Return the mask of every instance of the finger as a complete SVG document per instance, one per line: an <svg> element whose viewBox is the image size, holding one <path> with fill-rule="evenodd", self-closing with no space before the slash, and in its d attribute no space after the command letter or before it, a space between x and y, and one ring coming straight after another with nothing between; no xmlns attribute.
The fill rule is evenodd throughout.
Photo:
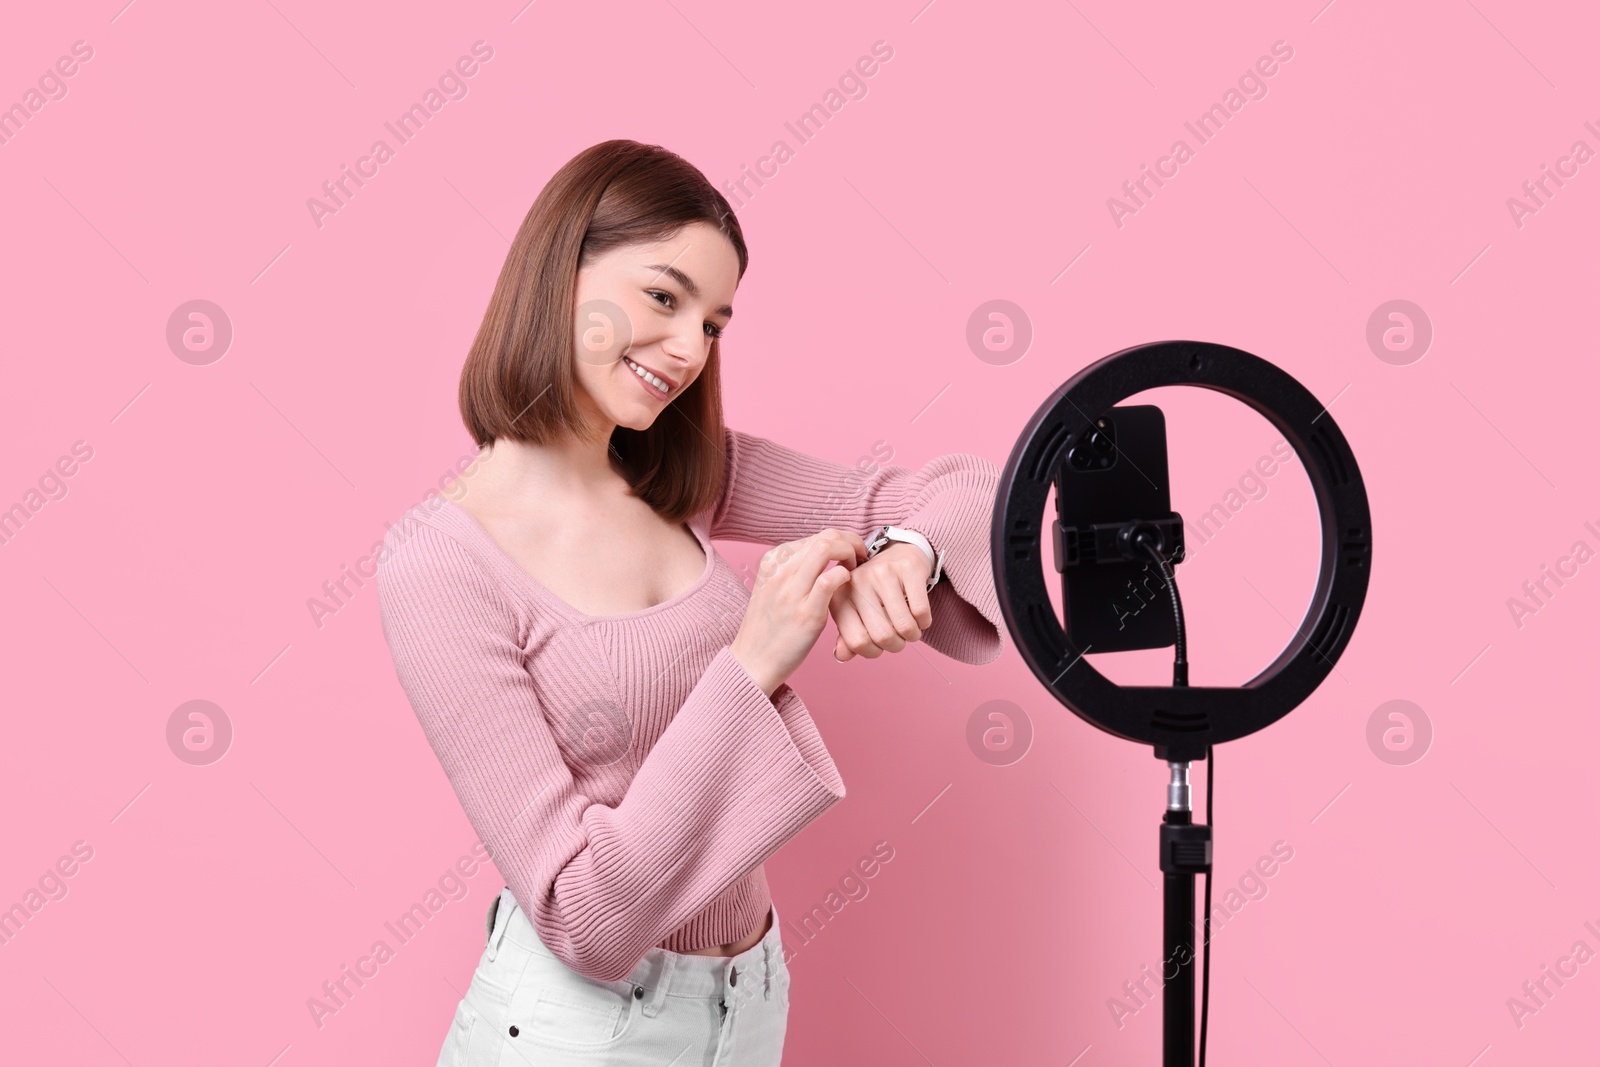
<svg viewBox="0 0 1600 1067"><path fill-rule="evenodd" d="M829 542L814 536L777 545L762 557L762 572L768 581L779 577L800 582L808 589L814 588L818 577L831 561L838 561L842 568L853 568L856 564L854 551L845 541Z"/></svg>
<svg viewBox="0 0 1600 1067"><path fill-rule="evenodd" d="M900 639L907 642L922 640L922 629L910 612L910 607L906 602L906 587L898 582L883 594L883 610Z"/></svg>
<svg viewBox="0 0 1600 1067"><path fill-rule="evenodd" d="M836 593L850 582L851 572L845 565L825 570L817 577L810 590L802 600L803 610L808 616L815 618L825 617Z"/></svg>
<svg viewBox="0 0 1600 1067"><path fill-rule="evenodd" d="M921 638L921 630L913 616L907 601L910 588L916 583L907 581L892 573L888 573L877 579L876 590L890 623L905 642L914 642Z"/></svg>
<svg viewBox="0 0 1600 1067"><path fill-rule="evenodd" d="M848 608L852 592L851 586L855 576L852 572L852 582L843 583L836 589L830 598L829 611L836 623L842 618L841 613Z"/></svg>
<svg viewBox="0 0 1600 1067"><path fill-rule="evenodd" d="M905 565L891 565L872 575L872 585L887 617L901 638L908 642L920 640L922 631L910 607L909 599L914 589L920 592L925 592L916 568ZM908 578L907 571L912 572Z"/></svg>
<svg viewBox="0 0 1600 1067"><path fill-rule="evenodd" d="M899 634L890 620L881 599L882 593L874 587L861 591L853 601L873 643L882 649L892 652L902 651L906 642ZM891 594L889 599L894 599L897 594Z"/></svg>
<svg viewBox="0 0 1600 1067"><path fill-rule="evenodd" d="M845 539L855 547L858 561L865 561L868 557L868 552L866 544L863 538L853 531L836 528L829 528L820 532L825 535L839 537Z"/></svg>
<svg viewBox="0 0 1600 1067"><path fill-rule="evenodd" d="M850 594L850 583L845 583L836 590L830 600L829 610L838 628L846 611L853 611L849 604ZM835 648L833 654L836 661L845 662L854 657L855 653L848 645L844 637L842 628L836 635Z"/></svg>
<svg viewBox="0 0 1600 1067"><path fill-rule="evenodd" d="M926 631L931 625L932 619L929 598L929 592L924 584L910 582L905 584L904 591L909 609L922 631Z"/></svg>
<svg viewBox="0 0 1600 1067"><path fill-rule="evenodd" d="M834 616L841 640L854 653L869 658L876 658L884 651L871 637L863 620L856 602L857 598L849 589L841 590L841 594L847 596L835 611Z"/></svg>
<svg viewBox="0 0 1600 1067"><path fill-rule="evenodd" d="M798 567L794 573L797 580L808 586L814 586L829 561L838 561L845 572L842 580L849 580L849 571L857 565L857 554L855 548L842 536L829 537L819 534L799 542Z"/></svg>

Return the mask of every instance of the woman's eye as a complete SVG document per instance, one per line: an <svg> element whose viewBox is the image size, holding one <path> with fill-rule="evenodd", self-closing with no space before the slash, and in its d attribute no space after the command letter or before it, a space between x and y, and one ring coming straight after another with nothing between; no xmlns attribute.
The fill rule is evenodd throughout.
<svg viewBox="0 0 1600 1067"><path fill-rule="evenodd" d="M670 292L659 290L646 290L647 295L653 299L659 296L666 299L657 303L664 307L671 307L675 301L674 295ZM707 336L713 340L723 335L724 329L713 322L706 322Z"/></svg>

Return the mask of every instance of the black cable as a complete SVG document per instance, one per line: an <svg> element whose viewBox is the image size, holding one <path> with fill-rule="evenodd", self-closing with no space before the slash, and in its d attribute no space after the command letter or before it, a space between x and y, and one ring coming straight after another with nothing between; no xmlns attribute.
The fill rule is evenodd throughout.
<svg viewBox="0 0 1600 1067"><path fill-rule="evenodd" d="M1209 988L1211 890L1212 878L1209 866L1205 875L1204 914L1204 935L1201 1006L1199 1040L1199 1067L1205 1067ZM1214 765L1213 748L1207 744L1206 825L1213 828L1212 790Z"/></svg>
<svg viewBox="0 0 1600 1067"><path fill-rule="evenodd" d="M1173 668L1173 687L1188 687L1188 666L1184 617L1174 569L1147 530L1140 530L1132 536L1132 542L1154 558L1171 593L1176 623L1175 658ZM1209 864L1205 873L1201 999L1198 1066L1205 1067L1209 995L1210 923L1212 888L1211 870ZM1214 764L1212 746L1208 745L1206 752L1207 775L1206 794L1206 826L1213 827L1212 789Z"/></svg>
<svg viewBox="0 0 1600 1067"><path fill-rule="evenodd" d="M1188 663L1186 649L1186 635L1183 611L1174 570L1161 550L1155 545L1153 537L1145 530L1141 530L1132 536L1133 543L1144 550L1155 559L1170 592L1173 604L1176 622L1175 659L1173 669L1173 686L1178 687L1188 687Z"/></svg>

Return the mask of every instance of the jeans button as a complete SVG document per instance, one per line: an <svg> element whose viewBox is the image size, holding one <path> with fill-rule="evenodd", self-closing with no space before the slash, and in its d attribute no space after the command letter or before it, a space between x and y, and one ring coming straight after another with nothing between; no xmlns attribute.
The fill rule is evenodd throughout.
<svg viewBox="0 0 1600 1067"><path fill-rule="evenodd" d="M736 966L730 969L730 978L729 976L730 986L736 986L737 982L737 970Z"/></svg>
<svg viewBox="0 0 1600 1067"><path fill-rule="evenodd" d="M642 986L635 987L634 997L641 1000L644 996L644 990Z"/></svg>

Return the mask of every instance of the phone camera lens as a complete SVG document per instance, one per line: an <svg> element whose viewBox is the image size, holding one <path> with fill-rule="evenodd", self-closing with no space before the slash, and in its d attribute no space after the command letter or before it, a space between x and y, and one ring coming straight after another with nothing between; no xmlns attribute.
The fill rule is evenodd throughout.
<svg viewBox="0 0 1600 1067"><path fill-rule="evenodd" d="M1115 445L1110 433L1096 427L1090 427L1069 449L1067 455L1068 461L1074 469L1081 471L1108 469L1114 462Z"/></svg>

